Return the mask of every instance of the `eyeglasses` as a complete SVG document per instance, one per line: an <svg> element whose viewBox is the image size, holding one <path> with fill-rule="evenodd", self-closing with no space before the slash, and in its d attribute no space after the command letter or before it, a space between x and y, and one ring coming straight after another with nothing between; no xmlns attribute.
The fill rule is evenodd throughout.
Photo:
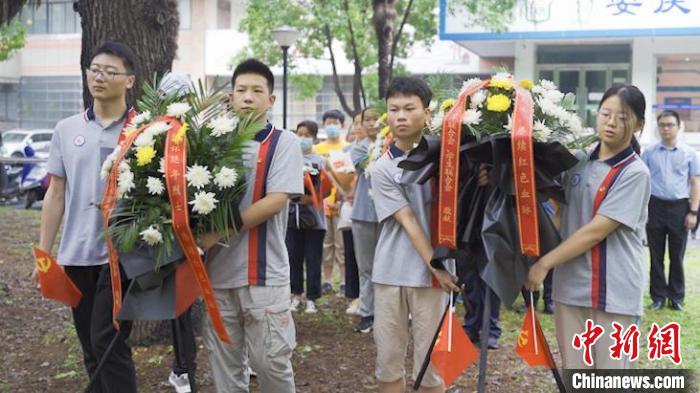
<svg viewBox="0 0 700 393"><path fill-rule="evenodd" d="M659 128L662 129L670 128L674 128L678 126L676 123L665 123L659 122L658 125Z"/></svg>
<svg viewBox="0 0 700 393"><path fill-rule="evenodd" d="M86 72L89 77L96 78L98 75L102 77L107 80L113 80L118 75L132 75L127 72L122 73L108 70L103 70L97 67L91 67L86 69Z"/></svg>
<svg viewBox="0 0 700 393"><path fill-rule="evenodd" d="M625 122L628 118L627 114L623 113L613 113L609 111L605 110L602 110L598 112L598 121L607 123L613 117L616 121L620 121Z"/></svg>

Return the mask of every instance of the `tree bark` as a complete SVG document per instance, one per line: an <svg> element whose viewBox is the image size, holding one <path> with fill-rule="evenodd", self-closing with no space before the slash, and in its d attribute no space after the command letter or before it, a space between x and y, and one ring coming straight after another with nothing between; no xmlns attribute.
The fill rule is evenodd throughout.
<svg viewBox="0 0 700 393"><path fill-rule="evenodd" d="M79 13L81 20L82 36L81 65L83 81L83 101L85 108L92 104L92 99L87 87L85 70L89 67L93 50L106 41L115 41L123 43L132 48L137 58L137 82L127 95L127 103L134 106L141 94L141 82L152 82L154 75L161 75L170 70L177 51L177 40L179 28L178 0L151 0L147 1L135 0L77 0L74 4L75 11ZM171 343L170 321L136 321L129 339L136 345L147 345L154 342Z"/></svg>
<svg viewBox="0 0 700 393"><path fill-rule="evenodd" d="M377 38L378 56L378 75L379 79L378 88L379 97L384 97L388 88L391 71L391 51L394 40L394 22L397 16L395 0L373 0L373 15L372 20Z"/></svg>
<svg viewBox="0 0 700 393"><path fill-rule="evenodd" d="M339 99L341 106L345 112L351 115L356 111L350 107L341 88L339 76L337 72L337 68L336 64L335 55L332 46L332 34L328 25L324 25L324 33L326 40L326 44L329 51L333 74L332 77L336 94Z"/></svg>
<svg viewBox="0 0 700 393"><path fill-rule="evenodd" d="M93 50L105 41L117 41L132 47L138 60L138 69L137 82L127 96L127 102L134 106L141 94L141 83L145 81L152 82L154 75L161 75L170 70L177 51L177 39L179 27L178 0L111 0L107 1L77 0L73 6L81 16L82 38L81 64L83 80L83 106L88 107L92 101L87 87L85 70L89 66Z"/></svg>
<svg viewBox="0 0 700 393"><path fill-rule="evenodd" d="M7 23L20 13L22 9L27 2L27 0L2 0L0 3L0 25Z"/></svg>

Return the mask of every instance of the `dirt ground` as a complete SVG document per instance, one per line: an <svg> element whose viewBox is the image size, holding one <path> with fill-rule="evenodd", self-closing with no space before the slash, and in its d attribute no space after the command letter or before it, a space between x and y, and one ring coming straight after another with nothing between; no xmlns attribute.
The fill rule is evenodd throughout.
<svg viewBox="0 0 700 393"><path fill-rule="evenodd" d="M30 284L29 277L33 264L30 246L38 240L39 210L26 211L13 207L0 207L0 322L0 392L27 393L50 392L81 392L87 382L81 359L81 355L68 308L54 302L44 301ZM375 348L371 334L354 333L352 329L358 318L344 315L347 301L332 295L323 297L319 303L320 313L313 315L295 314L298 344L293 357L297 392L357 393L378 391L374 375ZM545 392L556 391L549 370L528 368L514 353L515 339L519 331L519 321L503 325L504 332L499 350L489 351L487 392ZM140 392L175 392L166 382L172 360L172 349L168 346L155 345L148 347L134 347ZM205 352L199 339L198 377L201 393L214 391ZM448 391L452 393L476 391L478 363L474 363ZM513 321L522 319L512 316Z"/></svg>

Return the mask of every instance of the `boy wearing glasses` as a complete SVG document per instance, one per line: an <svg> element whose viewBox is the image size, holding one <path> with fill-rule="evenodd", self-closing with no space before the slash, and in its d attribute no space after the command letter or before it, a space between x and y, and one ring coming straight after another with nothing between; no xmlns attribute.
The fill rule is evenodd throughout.
<svg viewBox="0 0 700 393"><path fill-rule="evenodd" d="M117 333L112 322L112 296L107 251L102 237L103 221L98 207L103 195L105 182L99 179L102 161L117 145L119 134L135 111L126 104L126 92L136 84L137 63L136 56L128 46L116 42L107 42L95 50L89 67L86 71L88 88L93 98L93 104L84 112L59 121L52 138L48 167L52 180L45 196L42 209L39 248L47 253L51 251L62 220L64 224L57 260L83 295L79 304L72 311L74 323L83 353L86 370L92 376L102 356ZM126 341L131 329L131 322L123 321L113 349L97 379L92 392L107 393L113 392L128 393L137 391L136 376L130 348ZM32 277L37 282L36 268Z"/></svg>
<svg viewBox="0 0 700 393"><path fill-rule="evenodd" d="M689 230L693 229L697 222L698 207L700 203L700 162L694 150L678 140L680 117L675 111L667 110L656 118L661 142L645 150L641 157L651 171L651 196L649 204L649 217L646 229L651 261L650 283L651 309L659 309L663 307L667 298L669 307L682 312L685 292L683 262ZM664 272L664 253L668 241L670 261L669 276L667 283Z"/></svg>

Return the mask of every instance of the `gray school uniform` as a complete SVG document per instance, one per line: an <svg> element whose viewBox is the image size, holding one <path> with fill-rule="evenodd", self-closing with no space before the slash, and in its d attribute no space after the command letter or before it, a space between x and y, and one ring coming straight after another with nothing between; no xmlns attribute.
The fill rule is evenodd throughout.
<svg viewBox="0 0 700 393"><path fill-rule="evenodd" d="M621 223L619 227L598 245L600 251L595 258L591 250L555 268L553 286L553 300L569 305L592 308L611 313L642 316L642 296L646 286L645 263L642 240L644 236L650 192L650 173L631 147L615 156L603 161L598 159L598 147L589 156L582 152L578 152L579 163L566 174L564 181L567 203L561 206L561 234L563 239L570 237L580 228L592 220L594 200L598 191L611 169L617 165L625 165L608 187L608 193L596 213Z"/></svg>
<svg viewBox="0 0 700 393"><path fill-rule="evenodd" d="M288 217L288 205L282 210L262 224L230 238L227 243L228 247L219 247L213 252L214 256L209 258L207 266L212 287L218 289L231 289L251 285L280 286L289 285L289 263L285 240ZM285 193L293 197L303 195L303 159L300 145L295 135L288 131L281 131L277 140L271 160L265 180L266 193ZM260 146L265 139L275 137L270 124L268 127L260 131L255 138L247 143L245 154L245 164L249 170L246 176L247 184L245 194L238 208L243 211L252 205L253 192ZM250 232L254 230L259 231L256 244L251 246Z"/></svg>
<svg viewBox="0 0 700 393"><path fill-rule="evenodd" d="M322 205L320 208L312 204L310 204L305 207L309 207L314 216L316 224L313 228L307 228L310 230L326 230L326 219ZM312 152L303 156L304 164L307 166L312 167L319 170L319 177L320 175L320 170L324 167L324 159L317 153ZM299 206L303 206L296 203L292 202L290 203L297 206L290 206L290 209L294 211L290 213L290 219L294 219L295 215L294 213L299 211L294 207ZM296 227L298 229L298 223Z"/></svg>
<svg viewBox="0 0 700 393"><path fill-rule="evenodd" d="M354 221L360 221L374 223L378 222L375 206L370 194L370 180L360 164L367 159L369 146L371 142L366 138L358 142L353 143L350 150L351 158L355 166L357 173L357 181L351 218Z"/></svg>
<svg viewBox="0 0 700 393"><path fill-rule="evenodd" d="M431 232L430 225L432 196L430 183L422 184L401 184L402 171L397 164L405 159L405 153L393 143L387 152L376 161L371 180L371 185L378 219L382 226L375 253L372 279L374 283L397 286L418 287L432 287L431 273L414 247L400 223L393 218L393 214L406 206L410 207L425 233L429 238Z"/></svg>
<svg viewBox="0 0 700 393"><path fill-rule="evenodd" d="M98 122L93 111L91 107L84 112L59 121L54 130L47 167L49 173L54 176L65 178L66 183L63 234L61 238L57 259L59 264L66 266L94 266L107 263L108 253L102 236L103 230L103 222L99 205L103 197L106 182L100 179L101 166L105 158L116 148L121 130L129 110L118 120L105 127Z"/></svg>

